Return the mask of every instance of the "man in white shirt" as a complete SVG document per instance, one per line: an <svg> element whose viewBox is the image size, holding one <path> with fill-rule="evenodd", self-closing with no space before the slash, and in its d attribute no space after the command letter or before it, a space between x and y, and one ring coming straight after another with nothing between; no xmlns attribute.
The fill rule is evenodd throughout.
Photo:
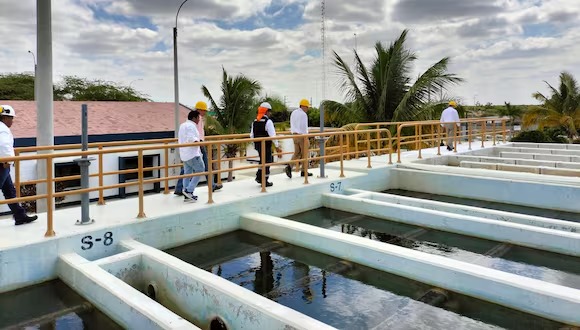
<svg viewBox="0 0 580 330"><path fill-rule="evenodd" d="M263 102L259 107L257 116L255 121L252 123L250 135L251 138L270 137L276 136L275 127L272 120L268 117L271 115L271 105L267 102ZM260 164L264 158L265 163L273 163L272 147L272 143L274 143L277 152L280 153L281 151L277 140L269 140L265 142L265 155L262 154L262 142L257 142L253 145L258 152L260 161ZM273 185L273 183L269 182L270 166L266 166L265 172L266 186L269 187ZM262 182L262 169L261 166L257 171L256 176L256 180L260 185Z"/></svg>
<svg viewBox="0 0 580 330"><path fill-rule="evenodd" d="M290 118L291 132L294 135L299 135L308 134L308 120L307 111L309 110L310 104L307 99L302 99L299 104L299 108L294 110L291 114ZM309 140L305 141L303 137L298 136L294 138L294 153L291 160L296 160L305 158L309 148ZM290 179L292 176L292 165L288 164L285 169L286 174ZM296 169L299 170L303 162L296 162ZM301 176L304 176L307 169L302 168ZM307 176L312 176L312 173L308 173Z"/></svg>
<svg viewBox="0 0 580 330"><path fill-rule="evenodd" d="M11 199L16 197L16 191L10 173L12 162L1 161L2 157L15 157L13 145L14 143L14 138L11 132L10 127L12 126L15 115L14 109L8 105L0 105L0 187L5 199ZM15 225L21 225L33 222L38 218L37 215L31 216L27 215L25 209L18 203L12 203L8 205L13 215L15 221Z"/></svg>
<svg viewBox="0 0 580 330"><path fill-rule="evenodd" d="M184 174L201 173L205 171L204 163L202 157L200 146L179 147L180 157L183 163ZM188 120L181 124L178 133L178 144L187 144L201 141L197 127L200 115L198 111L194 110L188 114ZM196 201L198 197L194 195L194 191L200 179L200 176L196 176L192 177L187 177L183 179L183 194L185 202L191 202Z"/></svg>
<svg viewBox="0 0 580 330"><path fill-rule="evenodd" d="M205 130L204 132L205 124L205 118L207 111L207 103L202 101L198 101L195 106L195 110L197 110L200 114L198 123L196 124L198 130L200 141L204 141L205 137ZM208 172L208 166L209 164L207 156L207 150L206 146L201 146L202 159L204 163L205 168L204 169L205 172ZM183 180L179 179L175 187L174 195L183 195ZM217 175L214 174L212 191L220 190L224 186L221 184L217 184ZM206 179L209 186L209 178L206 173ZM183 167L180 174L183 175Z"/></svg>
<svg viewBox="0 0 580 330"><path fill-rule="evenodd" d="M456 125L458 130L460 127L460 119L457 110L456 111L457 103L454 101L450 101L448 107L443 111L440 119L441 125L444 129L447 136L446 145L447 143L447 150L452 151L453 149L453 143L455 130L454 129Z"/></svg>

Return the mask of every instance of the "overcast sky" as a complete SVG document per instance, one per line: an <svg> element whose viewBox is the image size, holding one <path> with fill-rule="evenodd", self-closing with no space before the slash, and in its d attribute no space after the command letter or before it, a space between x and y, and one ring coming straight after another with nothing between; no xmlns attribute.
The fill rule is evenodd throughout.
<svg viewBox="0 0 580 330"><path fill-rule="evenodd" d="M452 60L450 71L465 79L464 83L448 91L468 105L477 102L500 104L506 101L516 104L534 104L531 94L536 91L547 92L544 80L556 85L559 72L566 70L580 78L580 0L360 0L340 1L326 1L327 55L326 98L342 101L343 97L336 87L336 75L330 54L333 49L351 62L355 39L358 52L370 63L375 42L389 43L405 29L410 29L409 44L419 57L414 69L414 77L444 56L450 56ZM216 98L220 95L219 85L222 66L231 74L242 73L261 82L265 93L286 98L288 106L296 106L300 98L311 98L317 105L322 97L321 16L320 1L294 0L190 0L184 6L179 16L178 37L181 102L190 105L203 98L200 89L204 83ZM120 82L148 94L154 101L173 101L173 61L172 28L175 23L175 15L182 0L53 0L53 42L54 76L58 81L64 74ZM33 71L33 60L28 50L36 51L36 0L0 0L0 73Z"/></svg>

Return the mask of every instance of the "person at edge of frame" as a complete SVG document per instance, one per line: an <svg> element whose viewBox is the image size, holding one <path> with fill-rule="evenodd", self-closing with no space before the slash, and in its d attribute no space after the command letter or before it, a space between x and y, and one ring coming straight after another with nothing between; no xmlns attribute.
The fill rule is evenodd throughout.
<svg viewBox="0 0 580 330"><path fill-rule="evenodd" d="M0 158L5 157L14 157L14 138L10 129L16 116L15 111L10 105L0 105ZM10 174L10 170L13 165L11 162L0 162L0 187L3 193L5 199L11 199L16 197L16 190ZM37 215L30 216L26 214L26 210L18 203L10 203L8 205L13 215L16 226L30 223L38 219Z"/></svg>

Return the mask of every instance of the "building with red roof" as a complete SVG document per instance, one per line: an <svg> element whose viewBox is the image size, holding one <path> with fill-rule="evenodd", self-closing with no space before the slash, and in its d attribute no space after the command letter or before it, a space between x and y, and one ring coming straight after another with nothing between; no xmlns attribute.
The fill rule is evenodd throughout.
<svg viewBox="0 0 580 330"><path fill-rule="evenodd" d="M73 144L80 143L81 129L81 104L88 104L89 142L100 142L130 140L170 138L174 137L174 102L121 102L99 101L54 101L54 128L55 144ZM43 123L37 123L36 101L12 101L0 100L0 104L8 104L14 108L17 116L11 129L15 139L15 146L20 147L36 145L36 126ZM180 104L180 123L187 119L187 113L192 109Z"/></svg>

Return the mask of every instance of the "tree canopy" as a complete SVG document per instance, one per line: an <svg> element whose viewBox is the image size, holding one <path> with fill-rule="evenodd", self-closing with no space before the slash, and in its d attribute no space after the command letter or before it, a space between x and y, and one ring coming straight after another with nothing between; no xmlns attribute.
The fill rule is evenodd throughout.
<svg viewBox="0 0 580 330"><path fill-rule="evenodd" d="M363 63L356 50L354 51L355 65L353 70L339 54L334 52L334 64L342 78L340 86L347 99L346 104L330 101L324 102L330 120L343 123L367 121L371 122L398 121L431 119L429 115L432 111L425 112L425 106L429 101L431 95L441 94L449 85L464 81L454 74L446 72L450 61L449 57L444 57L426 70L415 79L411 77L412 65L418 57L406 45L408 30L404 30L398 38L386 48L380 41L375 44L376 57L369 67Z"/></svg>
<svg viewBox="0 0 580 330"><path fill-rule="evenodd" d="M72 76L65 76L61 82L54 85L53 89L54 93L54 100L91 101L149 101L146 95L137 91L131 87L113 82L98 80L93 80ZM34 93L35 78L33 74L27 73L11 73L0 75L0 99L9 100L35 100Z"/></svg>
<svg viewBox="0 0 580 330"><path fill-rule="evenodd" d="M580 90L574 77L569 72L562 72L559 77L560 85L556 88L546 82L551 95L545 95L540 92L533 93L533 97L542 103L538 106L533 106L526 112L523 118L524 126L538 125L540 129L545 127L562 128L570 138L578 137L578 127L580 127Z"/></svg>

